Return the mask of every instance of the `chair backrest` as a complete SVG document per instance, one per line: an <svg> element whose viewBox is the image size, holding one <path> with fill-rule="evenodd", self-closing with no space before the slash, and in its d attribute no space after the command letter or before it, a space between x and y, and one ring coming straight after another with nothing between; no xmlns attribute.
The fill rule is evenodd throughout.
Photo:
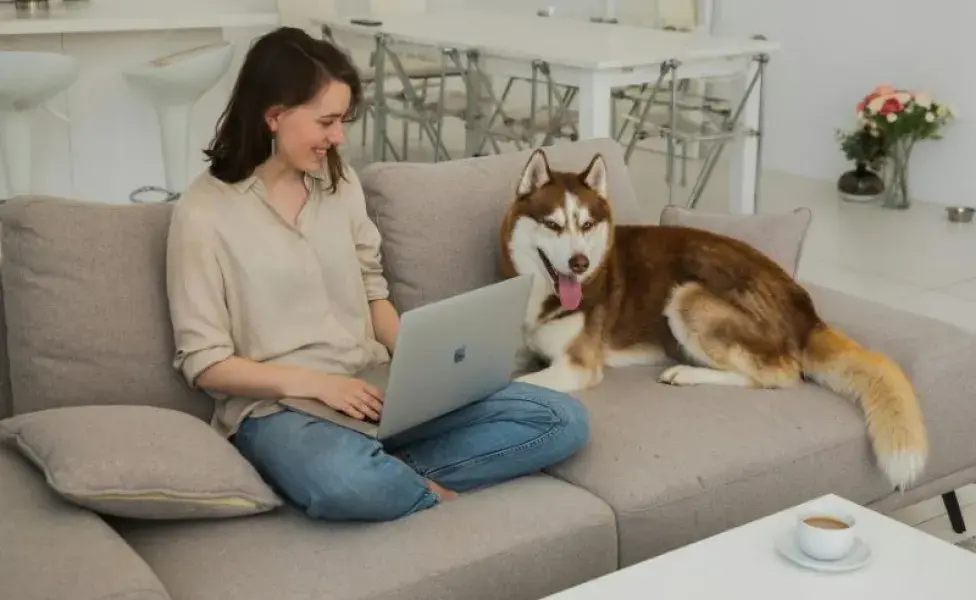
<svg viewBox="0 0 976 600"><path fill-rule="evenodd" d="M672 29L682 31L699 31L705 33L711 33L714 16L714 0L651 0L626 7L626 15L621 15L625 21L657 29Z"/></svg>

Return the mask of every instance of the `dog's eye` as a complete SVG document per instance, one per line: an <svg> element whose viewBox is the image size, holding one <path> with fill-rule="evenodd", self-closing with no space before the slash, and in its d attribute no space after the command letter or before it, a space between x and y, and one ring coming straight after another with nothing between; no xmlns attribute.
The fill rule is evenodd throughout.
<svg viewBox="0 0 976 600"><path fill-rule="evenodd" d="M581 229L584 233L592 229L594 225L594 221L587 221L582 224Z"/></svg>
<svg viewBox="0 0 976 600"><path fill-rule="evenodd" d="M543 221L544 226L553 231L557 232L561 230L561 226L555 220L547 219Z"/></svg>

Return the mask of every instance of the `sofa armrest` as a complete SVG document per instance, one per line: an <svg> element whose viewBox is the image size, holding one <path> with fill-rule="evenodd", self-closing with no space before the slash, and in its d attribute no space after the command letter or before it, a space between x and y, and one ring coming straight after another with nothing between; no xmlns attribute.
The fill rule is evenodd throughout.
<svg viewBox="0 0 976 600"><path fill-rule="evenodd" d="M922 367L953 371L966 364L971 364L972 357L971 352L976 349L976 334L933 318L894 308L890 306L815 285L805 284L813 299L820 315L827 323L842 330L858 342L873 350L887 353L906 370ZM970 369L964 369L958 375L965 375Z"/></svg>
<svg viewBox="0 0 976 600"><path fill-rule="evenodd" d="M9 447L0 447L0 579L3 597L20 600L171 600L165 588L147 564L116 532L95 513L66 502L50 489L37 469Z"/></svg>
<svg viewBox="0 0 976 600"><path fill-rule="evenodd" d="M927 426L930 445L930 458L922 479L916 485L960 472L976 465L976 437L971 434L976 425L976 373L973 368L973 358L976 354L976 334L945 322L816 286L807 284L822 319L838 328L869 349L887 354L900 365L915 387Z"/></svg>

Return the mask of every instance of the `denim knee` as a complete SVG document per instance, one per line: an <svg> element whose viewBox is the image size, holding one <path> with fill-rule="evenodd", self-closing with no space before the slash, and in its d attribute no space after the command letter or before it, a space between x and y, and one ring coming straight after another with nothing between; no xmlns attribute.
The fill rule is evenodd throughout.
<svg viewBox="0 0 976 600"><path fill-rule="evenodd" d="M550 399L550 405L559 418L560 433L555 437L554 442L562 447L563 454L567 457L575 453L585 446L589 439L590 434L589 413L585 406L577 399L566 394L559 393Z"/></svg>
<svg viewBox="0 0 976 600"><path fill-rule="evenodd" d="M546 407L551 414L554 428L558 430L552 437L551 444L557 447L556 454L567 457L581 449L588 441L590 433L589 416L588 410L583 403L568 394L539 386L518 382L507 389L507 394L511 397L520 397L540 404Z"/></svg>

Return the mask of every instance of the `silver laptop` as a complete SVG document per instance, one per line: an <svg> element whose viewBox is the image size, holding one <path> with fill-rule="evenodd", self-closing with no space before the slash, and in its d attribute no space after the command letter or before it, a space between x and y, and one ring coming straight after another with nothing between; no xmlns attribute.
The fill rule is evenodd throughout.
<svg viewBox="0 0 976 600"><path fill-rule="evenodd" d="M324 418L382 440L386 439L486 397L511 383L517 354L523 339L522 326L531 288L531 276L518 276L408 311L402 315L395 354L390 362L355 375L384 391L383 409L378 423L353 419L313 399L284 398L281 403L296 410Z"/></svg>

